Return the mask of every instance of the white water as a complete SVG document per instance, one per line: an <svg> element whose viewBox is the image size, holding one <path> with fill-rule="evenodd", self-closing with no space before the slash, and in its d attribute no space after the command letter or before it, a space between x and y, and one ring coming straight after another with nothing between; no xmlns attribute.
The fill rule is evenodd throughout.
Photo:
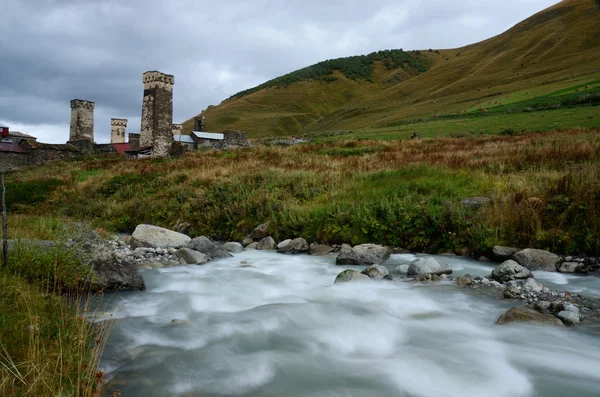
<svg viewBox="0 0 600 397"><path fill-rule="evenodd" d="M266 252L252 251L202 266L191 266L145 271L148 292L121 294L114 302L113 314L119 318L104 357L103 366L110 381L106 389L107 396L118 388L124 396L239 396L274 397L317 396L321 397L406 396L440 397L465 396L595 396L600 396L600 339L582 332L545 326L523 325L495 326L496 317L516 303L460 290L451 282L434 286L385 281L332 286L335 276L347 267L335 266L333 257L287 256ZM539 280L550 288L600 294L600 279L557 275L537 274ZM488 275L492 267L458 258L444 258L459 274ZM409 255L396 255L385 264L391 269L413 258ZM243 260L256 268L238 268ZM179 324L171 324L172 319L187 320Z"/></svg>

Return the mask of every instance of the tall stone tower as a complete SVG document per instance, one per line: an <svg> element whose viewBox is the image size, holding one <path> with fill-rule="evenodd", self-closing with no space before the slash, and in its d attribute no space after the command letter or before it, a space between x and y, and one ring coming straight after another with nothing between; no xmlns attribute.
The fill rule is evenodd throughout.
<svg viewBox="0 0 600 397"><path fill-rule="evenodd" d="M111 118L111 144L125 143L125 133L128 121L127 119L121 119Z"/></svg>
<svg viewBox="0 0 600 397"><path fill-rule="evenodd" d="M94 141L94 115L95 103L90 101L75 99L70 102L71 109L70 132L69 141L79 141L83 140Z"/></svg>
<svg viewBox="0 0 600 397"><path fill-rule="evenodd" d="M143 98L140 135L140 147L152 146L154 155L164 157L169 155L173 141L172 125L173 113L173 96L174 76L155 71L148 71L143 74L144 94Z"/></svg>
<svg viewBox="0 0 600 397"><path fill-rule="evenodd" d="M204 126L205 118L203 115L199 115L194 118L194 127L193 131L202 132L204 132Z"/></svg>

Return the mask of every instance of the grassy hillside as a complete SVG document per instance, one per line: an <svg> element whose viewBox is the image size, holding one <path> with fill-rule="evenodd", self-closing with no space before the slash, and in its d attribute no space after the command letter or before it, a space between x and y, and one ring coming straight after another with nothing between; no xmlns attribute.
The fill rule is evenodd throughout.
<svg viewBox="0 0 600 397"><path fill-rule="evenodd" d="M252 137L319 134L324 131L351 130L358 136L394 136L394 126L405 126L415 120L426 118L419 127L430 121L439 122L439 116L470 114L481 109L496 114L512 109L502 124L489 118L490 126L473 127L486 132L496 132L502 128L518 128L527 117L514 110L531 108L530 115L540 110L551 114L547 117L567 122L566 127L599 125L592 120L599 113L586 108L594 103L571 104L571 114L552 113L556 108L542 108L549 98L559 92L568 93L577 89L593 96L600 94L597 82L600 76L600 10L592 0L566 0L529 18L502 34L482 42L452 50L409 52L413 62L395 64L391 71L383 60L371 59L371 78L359 78L329 64L324 70L333 73L311 77L304 69L241 93L204 112L208 129L217 131L229 128L244 130ZM444 129L444 133L464 133L462 126ZM397 137L405 137L406 128L397 128ZM532 129L548 129L554 126L536 124ZM433 130L439 127L435 124L424 129ZM324 64L317 64L313 68L323 69ZM191 130L191 120L184 125Z"/></svg>

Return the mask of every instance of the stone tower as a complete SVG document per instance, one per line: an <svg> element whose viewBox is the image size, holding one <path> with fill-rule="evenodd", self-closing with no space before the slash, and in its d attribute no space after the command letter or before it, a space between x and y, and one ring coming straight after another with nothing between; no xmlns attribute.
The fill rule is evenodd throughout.
<svg viewBox="0 0 600 397"><path fill-rule="evenodd" d="M111 118L111 144L125 143L125 133L127 125L128 119L121 119Z"/></svg>
<svg viewBox="0 0 600 397"><path fill-rule="evenodd" d="M204 127L205 117L201 115L200 116L196 116L194 119L194 127L193 131L202 132L204 132Z"/></svg>
<svg viewBox="0 0 600 397"><path fill-rule="evenodd" d="M95 103L90 101L75 99L70 102L71 109L70 132L69 141L77 141L86 140L94 142L94 113Z"/></svg>
<svg viewBox="0 0 600 397"><path fill-rule="evenodd" d="M183 131L183 125L181 124L173 124L172 127L172 131L173 135L182 135Z"/></svg>
<svg viewBox="0 0 600 397"><path fill-rule="evenodd" d="M140 147L152 146L154 155L164 157L169 155L173 141L172 125L173 113L173 96L174 76L155 71L148 71L143 74L144 94L143 98L140 135Z"/></svg>

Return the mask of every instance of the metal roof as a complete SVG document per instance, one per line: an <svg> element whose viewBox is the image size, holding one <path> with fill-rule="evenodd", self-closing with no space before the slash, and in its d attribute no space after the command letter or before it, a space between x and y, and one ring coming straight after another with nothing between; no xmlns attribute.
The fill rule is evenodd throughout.
<svg viewBox="0 0 600 397"><path fill-rule="evenodd" d="M14 137L18 137L32 139L37 139L37 138L33 136L22 132L16 131L9 131L9 135ZM6 128L8 128L7 126Z"/></svg>
<svg viewBox="0 0 600 397"><path fill-rule="evenodd" d="M182 135L176 134L172 137L174 137L174 141L186 143L193 144L195 143L193 139L190 135Z"/></svg>
<svg viewBox="0 0 600 397"><path fill-rule="evenodd" d="M202 139L222 140L224 139L224 134L222 133L217 133L203 132L193 131L193 133L197 138Z"/></svg>

